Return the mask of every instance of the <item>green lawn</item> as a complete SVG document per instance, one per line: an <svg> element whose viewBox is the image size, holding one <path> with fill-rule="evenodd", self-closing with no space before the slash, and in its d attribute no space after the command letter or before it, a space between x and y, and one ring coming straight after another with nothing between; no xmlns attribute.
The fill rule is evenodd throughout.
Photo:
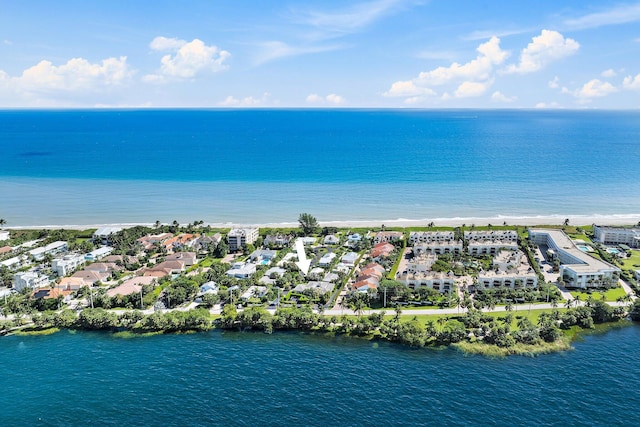
<svg viewBox="0 0 640 427"><path fill-rule="evenodd" d="M605 291L605 301L613 302L617 300L617 298L625 295L625 291L622 287L618 287ZM602 300L602 292L593 292L591 293L585 292L574 291L570 294L575 298L579 296L582 301L586 301L591 294L593 299L598 300Z"/></svg>
<svg viewBox="0 0 640 427"><path fill-rule="evenodd" d="M401 317L402 321L407 321L415 317L422 325L426 325L430 321L434 321L438 328L438 320L442 318L449 319L455 319L464 316L464 314L424 314L412 315L412 312L403 310ZM518 318L525 317L529 319L536 326L541 313L553 311L550 309L535 309L529 310L521 306L518 310L511 311L513 318L511 329L515 330L517 327ZM506 316L508 312L488 312L487 315L497 318ZM387 316L384 318L393 318L393 312L387 312ZM564 311L565 309L560 307L555 310Z"/></svg>
<svg viewBox="0 0 640 427"><path fill-rule="evenodd" d="M631 250L632 254L631 258L624 259L623 264L623 269L627 269L636 270L640 269L640 250Z"/></svg>

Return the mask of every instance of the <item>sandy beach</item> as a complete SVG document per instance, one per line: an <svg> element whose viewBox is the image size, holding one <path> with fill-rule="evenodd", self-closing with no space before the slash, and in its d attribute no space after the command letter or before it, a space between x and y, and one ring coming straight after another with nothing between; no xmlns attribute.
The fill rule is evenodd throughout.
<svg viewBox="0 0 640 427"><path fill-rule="evenodd" d="M494 225L532 226L564 224L565 219L569 219L569 225L582 226L595 224L604 225L636 225L640 220L640 214L634 215L594 215L590 216L568 215L513 217L500 215L493 217L463 217L420 219L408 219L404 218L381 220L367 220L359 221L355 220L319 221L321 226L331 226L341 228L379 228L382 224L386 227L427 227L431 222L436 226L452 227L461 226L485 226L489 224ZM87 229L113 226L128 228L140 225L154 227L154 223L112 223L110 224L53 224L34 226L25 226L17 225L4 227L8 229ZM264 228L287 228L298 227L298 221L273 223L275 222L253 223L248 224L232 222L218 223L204 223L214 228L235 228L253 226Z"/></svg>

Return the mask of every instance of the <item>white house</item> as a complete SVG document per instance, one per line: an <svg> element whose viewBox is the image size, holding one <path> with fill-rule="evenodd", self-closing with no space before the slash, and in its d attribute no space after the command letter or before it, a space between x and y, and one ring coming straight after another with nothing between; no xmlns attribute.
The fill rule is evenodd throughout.
<svg viewBox="0 0 640 427"><path fill-rule="evenodd" d="M68 251L68 243L64 241L57 241L47 245L32 250L28 253L39 261L44 259L45 255L54 255Z"/></svg>
<svg viewBox="0 0 640 427"><path fill-rule="evenodd" d="M240 297L240 299L247 300L254 297L259 298L263 297L267 292L267 287L263 286L259 286L253 285L248 288Z"/></svg>
<svg viewBox="0 0 640 427"><path fill-rule="evenodd" d="M324 244L327 245L334 245L339 243L340 241L340 239L336 236L332 234L328 234L330 235L325 236L324 240Z"/></svg>
<svg viewBox="0 0 640 427"><path fill-rule="evenodd" d="M78 254L68 254L62 257L57 258L52 261L52 270L56 272L59 277L63 277L68 275L75 271L79 267L85 263L85 256Z"/></svg>
<svg viewBox="0 0 640 427"><path fill-rule="evenodd" d="M95 242L99 242L104 245L112 244L112 235L119 232L123 229L120 227L108 226L106 227L101 227L96 230L93 235L93 239Z"/></svg>
<svg viewBox="0 0 640 427"><path fill-rule="evenodd" d="M355 252L349 252L347 253L341 257L341 263L346 265L349 266L354 266L358 258L359 254Z"/></svg>
<svg viewBox="0 0 640 427"><path fill-rule="evenodd" d="M13 283L13 290L20 291L25 288L36 288L48 286L50 283L49 277L45 276L33 271L26 272L22 272L14 274Z"/></svg>
<svg viewBox="0 0 640 427"><path fill-rule="evenodd" d="M10 232L6 230L0 230L0 241L10 240Z"/></svg>
<svg viewBox="0 0 640 427"><path fill-rule="evenodd" d="M88 253L84 257L86 261L94 262L104 257L109 255L113 252L114 248L108 246L104 246Z"/></svg>
<svg viewBox="0 0 640 427"><path fill-rule="evenodd" d="M256 265L252 263L237 262L232 265L232 268L226 271L226 276L233 277L241 279L245 279L251 277L256 271Z"/></svg>
<svg viewBox="0 0 640 427"><path fill-rule="evenodd" d="M319 266L324 267L329 266L332 262L337 256L334 252L328 252L325 254L319 259L318 264Z"/></svg>
<svg viewBox="0 0 640 427"><path fill-rule="evenodd" d="M201 295L210 294L217 294L219 289L218 285L213 281L209 281L200 286L199 290L199 294Z"/></svg>

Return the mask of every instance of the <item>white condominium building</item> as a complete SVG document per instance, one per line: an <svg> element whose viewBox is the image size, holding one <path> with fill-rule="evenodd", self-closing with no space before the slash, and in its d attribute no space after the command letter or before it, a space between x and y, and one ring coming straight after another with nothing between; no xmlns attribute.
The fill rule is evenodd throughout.
<svg viewBox="0 0 640 427"><path fill-rule="evenodd" d="M620 270L616 267L606 262L595 258L580 250L566 234L562 230L554 229L529 229L529 236L532 241L539 245L546 245L557 257L561 263L560 270L560 275L567 284L568 287L577 288L589 288L607 286L613 286L617 281Z"/></svg>
<svg viewBox="0 0 640 427"><path fill-rule="evenodd" d="M601 243L610 245L623 244L635 248L640 248L640 228L607 227L601 226L594 225L593 224L594 238L595 240Z"/></svg>
<svg viewBox="0 0 640 427"><path fill-rule="evenodd" d="M236 251L241 249L247 245L254 243L258 239L259 235L259 228L243 228L241 229L233 229L229 232L228 237L228 242L230 251Z"/></svg>
<svg viewBox="0 0 640 427"><path fill-rule="evenodd" d="M518 238L516 230L496 230L494 231L465 231L464 236L465 240L468 240L468 248L467 250L470 255L495 255L504 249L515 251L518 249Z"/></svg>

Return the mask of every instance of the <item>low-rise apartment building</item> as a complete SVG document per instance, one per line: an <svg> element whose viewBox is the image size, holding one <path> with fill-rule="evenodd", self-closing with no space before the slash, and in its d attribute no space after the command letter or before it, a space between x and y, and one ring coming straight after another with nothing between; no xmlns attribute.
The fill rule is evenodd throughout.
<svg viewBox="0 0 640 427"><path fill-rule="evenodd" d="M552 256L557 257L561 264L560 269L560 275L566 283L568 287L579 288L583 289L607 286L614 286L617 282L620 270L616 267L604 261L595 258L580 250L575 244L562 230L552 229L529 229L529 236L530 240L539 245L547 246L551 251Z"/></svg>

